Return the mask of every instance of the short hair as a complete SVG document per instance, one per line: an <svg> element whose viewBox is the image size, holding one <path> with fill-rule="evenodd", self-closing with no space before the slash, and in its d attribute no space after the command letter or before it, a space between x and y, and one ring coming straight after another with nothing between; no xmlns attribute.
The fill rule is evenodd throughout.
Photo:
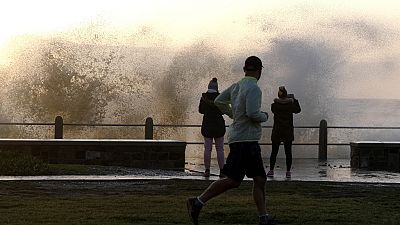
<svg viewBox="0 0 400 225"><path fill-rule="evenodd" d="M261 60L258 57L254 56L250 56L245 60L245 64L244 69L248 71L254 71L261 70L263 68Z"/></svg>

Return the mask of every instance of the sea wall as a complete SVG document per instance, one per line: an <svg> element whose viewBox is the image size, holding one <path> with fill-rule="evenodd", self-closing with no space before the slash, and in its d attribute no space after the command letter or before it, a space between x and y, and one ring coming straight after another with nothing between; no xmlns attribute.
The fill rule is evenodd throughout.
<svg viewBox="0 0 400 225"><path fill-rule="evenodd" d="M43 160L46 162L58 164L62 163L67 164L85 164L108 165L133 167L151 169L184 170L185 160L185 154L186 142L171 140L142 140L120 139L0 139L0 151L14 151L25 152Z"/></svg>
<svg viewBox="0 0 400 225"><path fill-rule="evenodd" d="M369 141L364 141L360 142L350 142L351 150L351 167L359 169L380 170L399 172L400 170L400 142L391 142Z"/></svg>

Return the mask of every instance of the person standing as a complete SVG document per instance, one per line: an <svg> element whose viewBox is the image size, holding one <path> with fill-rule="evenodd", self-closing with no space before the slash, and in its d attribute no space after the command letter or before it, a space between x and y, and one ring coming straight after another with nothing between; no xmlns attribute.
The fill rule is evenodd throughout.
<svg viewBox="0 0 400 225"><path fill-rule="evenodd" d="M199 104L199 113L203 114L202 126L201 127L201 132L204 138L204 164L205 168L204 177L210 177L210 172L211 156L213 140L215 141L215 146L217 154L217 159L220 171L219 177L223 177L222 169L224 165L224 136L226 131L225 126L225 121L220 110L214 103L215 98L219 95L217 78L213 78L209 83L207 92L203 93Z"/></svg>
<svg viewBox="0 0 400 225"><path fill-rule="evenodd" d="M280 143L283 142L285 151L286 161L286 178L291 178L292 154L292 142L294 139L293 112L294 114L300 113L301 109L298 101L293 94L288 95L286 88L284 86L280 86L278 92L278 96L271 105L271 110L274 115L274 122L271 136L272 146L272 150L270 158L270 169L266 176L270 177L274 177L274 169L278 152L279 151Z"/></svg>
<svg viewBox="0 0 400 225"><path fill-rule="evenodd" d="M188 198L186 202L188 212L193 224L198 225L198 218L201 210L206 202L230 189L239 187L245 176L253 179L253 196L259 215L259 224L264 225L271 224L266 208L265 199L265 191L266 175L261 154L261 150L258 141L260 140L262 131L261 123L267 121L268 117L268 113L260 111L262 92L257 84L262 72L262 62L257 56L250 56L245 60L245 64L243 68L245 75L239 82L235 83L221 93L215 100L215 105L224 113L233 119L228 131L228 140L230 151L223 168L223 172L226 177L213 182L200 196Z"/></svg>

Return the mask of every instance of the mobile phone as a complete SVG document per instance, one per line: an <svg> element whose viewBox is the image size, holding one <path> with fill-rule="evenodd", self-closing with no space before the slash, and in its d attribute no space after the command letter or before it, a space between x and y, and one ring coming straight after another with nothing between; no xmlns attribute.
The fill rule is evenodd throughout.
<svg viewBox="0 0 400 225"><path fill-rule="evenodd" d="M293 98L294 100L294 94L288 94L287 97L289 98Z"/></svg>

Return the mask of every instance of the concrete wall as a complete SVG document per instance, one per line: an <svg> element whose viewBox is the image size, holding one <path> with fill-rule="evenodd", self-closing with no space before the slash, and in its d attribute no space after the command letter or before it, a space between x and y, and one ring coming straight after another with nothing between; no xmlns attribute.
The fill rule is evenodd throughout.
<svg viewBox="0 0 400 225"><path fill-rule="evenodd" d="M84 164L109 165L154 169L184 170L185 162L185 154L186 142L171 140L134 140L112 139L46 139L42 140L36 139L0 139L0 151L17 151L29 153L49 163Z"/></svg>
<svg viewBox="0 0 400 225"><path fill-rule="evenodd" d="M383 170L387 171L400 172L400 142L369 142L366 141L362 142L350 142L351 150L351 167L354 168L374 170Z"/></svg>

